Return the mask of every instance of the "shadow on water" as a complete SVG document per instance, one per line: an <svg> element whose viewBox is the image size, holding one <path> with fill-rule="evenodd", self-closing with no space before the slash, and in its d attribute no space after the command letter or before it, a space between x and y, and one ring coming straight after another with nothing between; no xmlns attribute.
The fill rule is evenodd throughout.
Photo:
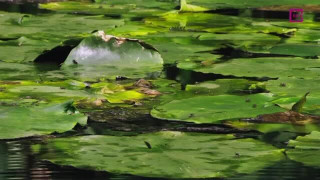
<svg viewBox="0 0 320 180"><path fill-rule="evenodd" d="M44 9L40 9L37 3L31 3L33 2L27 3L16 2L18 3L11 2L7 2L3 1L0 0L0 11L15 12L27 14L36 14L45 13L49 13L52 11Z"/></svg>
<svg viewBox="0 0 320 180"><path fill-rule="evenodd" d="M168 65L164 65L164 74L166 79L179 81L181 85L181 90L185 90L186 86L189 84L195 84L201 82L208 81L212 81L220 79L245 79L255 81L266 81L271 80L277 78L272 78L264 77L260 78L256 77L238 77L230 75L226 75L210 73L205 73L182 69L178 68L176 65L166 64Z"/></svg>
<svg viewBox="0 0 320 180"><path fill-rule="evenodd" d="M270 10L252 9L216 9L218 10L213 10L207 11L207 13L211 13L225 15L235 16L239 16L255 18L271 19L280 20L284 19L287 20L289 19L289 10L290 9L281 11L277 10Z"/></svg>
<svg viewBox="0 0 320 180"><path fill-rule="evenodd" d="M59 69L61 65L66 59L70 52L74 47L75 46L58 46L49 51L44 52L40 55L34 60L36 68L40 71L46 71L55 70Z"/></svg>

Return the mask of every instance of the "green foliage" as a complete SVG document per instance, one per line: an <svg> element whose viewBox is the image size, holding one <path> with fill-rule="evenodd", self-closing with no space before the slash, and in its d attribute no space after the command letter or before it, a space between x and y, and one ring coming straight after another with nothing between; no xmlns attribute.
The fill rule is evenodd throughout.
<svg viewBox="0 0 320 180"><path fill-rule="evenodd" d="M313 0L306 2L301 1L297 0L284 0L280 1L276 0L261 1L253 0L245 0L241 1L235 0L228 0L227 2L223 0L181 0L181 6L185 5L187 1L189 7L190 6L194 6L198 8L204 7L207 8L203 10L209 10L207 9L213 10L225 8L236 8L240 9L245 8L251 8L266 7L270 6L289 5L293 5L299 6L307 4L312 5L319 5L319 1ZM193 9L196 11L199 9ZM192 9L189 10L192 11Z"/></svg>
<svg viewBox="0 0 320 180"><path fill-rule="evenodd" d="M232 75L240 77L268 77L273 78L284 77L294 76L292 77L310 78L318 76L318 72L314 71L310 71L310 68L317 67L320 65L320 60L316 59L289 58L244 58L240 59L233 59L229 61L223 63L215 64L211 66L205 67L198 67L195 71L207 73L214 73L226 75Z"/></svg>
<svg viewBox="0 0 320 180"><path fill-rule="evenodd" d="M299 101L292 106L292 111L299 112L301 112L303 107L307 100L306 98L307 96L310 92L307 92Z"/></svg>
<svg viewBox="0 0 320 180"><path fill-rule="evenodd" d="M300 136L296 139L294 140L290 140L288 145L291 147L294 147L294 149L290 149L286 152L289 158L295 161L300 162L306 165L311 166L320 167L320 162L318 161L318 157L320 153L319 144L320 146L320 132L316 131L315 131L310 134L305 136Z"/></svg>
<svg viewBox="0 0 320 180"><path fill-rule="evenodd" d="M177 178L196 178L219 177L226 177L241 173L251 173L284 158L281 150L269 145L253 139L236 139L231 135L216 135L193 133L185 133L168 131L160 132L135 136L91 136L63 138L49 140L46 144L34 146L35 153L39 153L40 157L60 165L70 165L81 168L85 167L89 169L98 170L102 170L114 173L130 174L148 177ZM47 151L47 149L53 150L55 151Z"/></svg>
<svg viewBox="0 0 320 180"><path fill-rule="evenodd" d="M71 113L66 111L66 107L72 107L68 101L67 103L63 104L52 104L43 106L33 107L0 106L0 110L1 123L0 130L0 139L11 139L27 137L34 136L46 135L55 132L61 133L70 130L78 123L82 124L86 124L87 117L75 111Z"/></svg>
<svg viewBox="0 0 320 180"><path fill-rule="evenodd" d="M173 100L172 102L156 107L151 111L151 115L156 118L162 119L175 120L186 121L200 123L214 123L218 122L222 120L240 118L254 117L260 114L266 114L270 113L281 112L285 110L276 106L270 102L273 99L271 94L256 94L254 95L240 96L230 95L208 96L201 96L195 97L179 100Z"/></svg>

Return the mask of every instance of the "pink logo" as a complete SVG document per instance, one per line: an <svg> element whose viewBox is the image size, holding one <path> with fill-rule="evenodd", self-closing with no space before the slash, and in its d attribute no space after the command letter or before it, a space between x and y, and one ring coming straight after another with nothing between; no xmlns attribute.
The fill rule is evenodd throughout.
<svg viewBox="0 0 320 180"><path fill-rule="evenodd" d="M289 12L289 18L290 22L303 22L303 9L290 9Z"/></svg>

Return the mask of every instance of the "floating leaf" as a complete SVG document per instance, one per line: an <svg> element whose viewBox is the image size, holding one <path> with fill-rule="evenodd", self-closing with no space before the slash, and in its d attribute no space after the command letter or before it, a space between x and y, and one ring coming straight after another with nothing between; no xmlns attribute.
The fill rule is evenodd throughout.
<svg viewBox="0 0 320 180"><path fill-rule="evenodd" d="M254 117L260 114L265 114L284 111L284 109L276 106L270 102L274 98L269 94L254 94L256 95L240 96L230 95L208 96L202 96L194 97L186 99L178 100L173 100L172 102L156 107L151 111L151 115L156 118L162 119L186 121L200 123L213 123L217 122L221 120L239 118Z"/></svg>
<svg viewBox="0 0 320 180"><path fill-rule="evenodd" d="M78 123L85 124L87 117L79 113L73 113L65 108L70 107L70 103L66 103L64 104L52 105L33 107L26 107L4 106L0 106L0 117L1 121L0 132L0 139L12 139L32 136L36 136L49 134L55 132L64 132L70 130Z"/></svg>
<svg viewBox="0 0 320 180"><path fill-rule="evenodd" d="M144 134L136 136L89 136L65 138L53 139L46 144L33 146L34 152L39 153L40 158L47 160L60 165L68 165L80 168L84 168L93 170L106 171L114 173L129 174L148 177L177 178L195 178L218 177L225 177L234 175L238 173L251 173L284 158L281 150L277 149L272 146L253 139L236 139L230 135L215 135L196 133L185 133L168 131L149 134ZM45 150L50 148L50 151Z"/></svg>
<svg viewBox="0 0 320 180"><path fill-rule="evenodd" d="M241 59L233 59L229 61L223 63L215 64L211 66L207 67L201 67L194 70L197 71L207 73L213 73L227 75L232 75L242 77L268 77L272 78L285 77L293 76L294 77L308 78L317 77L319 72L315 71L311 71L310 67L311 68L320 67L320 60L316 59L289 58L243 58Z"/></svg>
<svg viewBox="0 0 320 180"><path fill-rule="evenodd" d="M92 36L86 38L75 48L71 52L63 64L62 68L70 72L76 72L76 75L85 78L103 77L113 75L123 75L123 73L129 75L141 73L145 74L161 70L163 61L160 54L150 45L138 40L132 39L120 38L113 36L104 34L103 30ZM131 69L134 72L130 72Z"/></svg>
<svg viewBox="0 0 320 180"><path fill-rule="evenodd" d="M264 133L283 132L306 133L309 133L313 131L319 131L320 129L320 128L318 124L309 123L301 124L285 123L255 122L246 121L240 120L242 121L228 121L223 123L226 124L232 127L244 130L255 130Z"/></svg>
<svg viewBox="0 0 320 180"><path fill-rule="evenodd" d="M292 106L292 111L299 112L301 112L303 107L307 100L306 98L307 96L310 92L307 92L299 101Z"/></svg>
<svg viewBox="0 0 320 180"><path fill-rule="evenodd" d="M308 57L320 56L320 45L310 44L282 44L275 46L270 49L270 53L275 54L287 55L302 56L310 56Z"/></svg>
<svg viewBox="0 0 320 180"><path fill-rule="evenodd" d="M316 131L314 131L310 134L305 136L300 136L296 139L294 140L290 140L288 146L294 147L294 149L289 149L287 152L288 157L291 159L305 164L305 165L312 166L320 167L319 154L320 156L320 132Z"/></svg>
<svg viewBox="0 0 320 180"><path fill-rule="evenodd" d="M289 4L293 6L294 5L298 6L299 5L307 5L305 4L314 5L318 5L320 1L315 0L311 0L307 2L305 2L297 0L288 0L284 1L270 0L266 1L246 0L242 1L234 0L230 0L226 1L222 0L186 0L189 5L204 7L211 10L222 9L232 8L243 9L249 8L266 7L270 6L287 5ZM180 1L182 3L186 1Z"/></svg>

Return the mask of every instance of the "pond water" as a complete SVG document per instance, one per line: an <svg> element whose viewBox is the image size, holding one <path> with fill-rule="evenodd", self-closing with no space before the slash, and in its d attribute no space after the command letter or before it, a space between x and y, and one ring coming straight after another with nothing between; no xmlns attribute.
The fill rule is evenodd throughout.
<svg viewBox="0 0 320 180"><path fill-rule="evenodd" d="M0 176L0 180L33 179L167 179L171 178L242 179L320 179L319 149L320 145L319 125L320 89L318 85L320 81L319 8L320 3L313 1L308 4L293 0L291 5L271 0L264 4L248 1L247 7L232 1L225 3L218 0L183 1L171 0L103 1L18 1L8 2L0 0L0 123ZM289 23L289 8L304 8L303 23ZM90 65L93 58L97 61L108 58L109 64ZM151 62L148 67L143 65L146 55ZM101 48L110 48L113 52L100 51ZM128 38L109 37L105 34Z"/></svg>

